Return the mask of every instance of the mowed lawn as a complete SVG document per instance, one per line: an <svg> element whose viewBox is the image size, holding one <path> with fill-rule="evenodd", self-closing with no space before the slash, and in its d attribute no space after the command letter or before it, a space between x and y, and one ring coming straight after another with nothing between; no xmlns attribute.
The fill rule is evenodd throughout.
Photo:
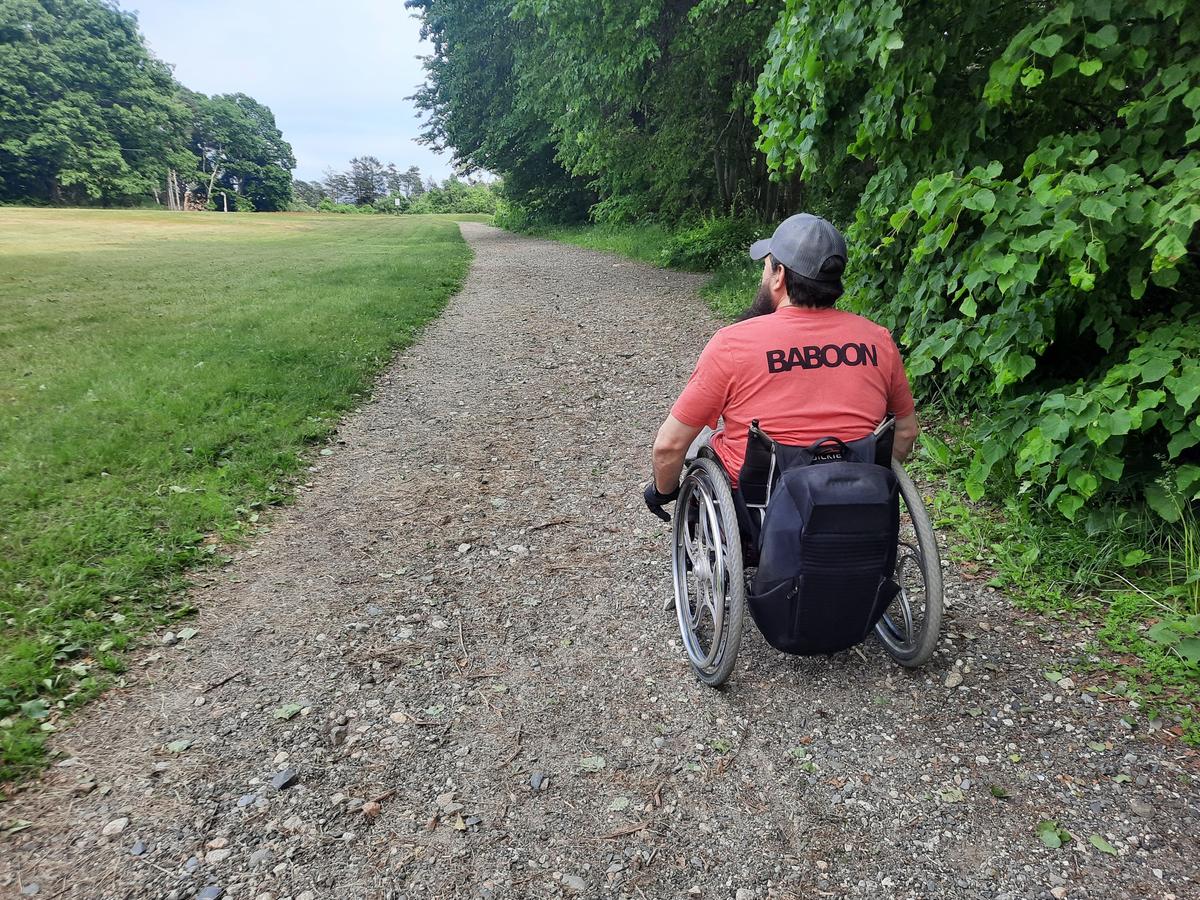
<svg viewBox="0 0 1200 900"><path fill-rule="evenodd" d="M184 611L171 591L187 568L213 558L215 534L234 536L257 520L260 510L290 497L289 477L306 459L306 447L328 435L339 414L354 404L395 349L407 343L461 283L469 263L469 251L451 217L219 214L0 208L0 777L14 777L37 767L42 738L62 712L101 688L107 673L121 671L121 652L141 627Z"/></svg>

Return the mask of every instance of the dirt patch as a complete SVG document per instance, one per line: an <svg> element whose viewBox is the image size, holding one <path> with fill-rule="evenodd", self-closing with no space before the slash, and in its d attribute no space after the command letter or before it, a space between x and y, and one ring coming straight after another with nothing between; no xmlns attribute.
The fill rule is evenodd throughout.
<svg viewBox="0 0 1200 900"><path fill-rule="evenodd" d="M775 653L751 630L729 688L717 693L695 682L685 665L668 596L667 530L640 507L650 439L715 323L695 294L699 281L600 254L463 224L477 257L466 289L382 379L373 400L341 428L335 452L315 466L311 487L253 548L195 592L198 634L136 667L129 687L108 693L55 742L67 758L3 808L4 818L34 825L1 839L0 892L56 897L121 898L713 897L1195 897L1200 816L1196 753L1135 724L1125 705L1046 678L1084 653L1084 636L1023 618L1004 597L950 571L943 651L920 673L898 670L874 642L831 658L797 659ZM1038 838L1038 822L1051 819L1075 839L1053 851Z"/></svg>

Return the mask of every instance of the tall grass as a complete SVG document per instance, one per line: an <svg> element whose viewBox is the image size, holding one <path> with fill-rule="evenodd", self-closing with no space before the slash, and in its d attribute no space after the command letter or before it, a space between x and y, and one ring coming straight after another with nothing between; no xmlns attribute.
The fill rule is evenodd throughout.
<svg viewBox="0 0 1200 900"><path fill-rule="evenodd" d="M213 557L212 534L235 535L264 508L290 497L290 477L305 460L306 447L326 437L396 348L405 345L462 282L470 256L453 221L440 217L351 217L4 209L0 215L0 590L0 777L13 777L36 765L43 734L58 713L97 690L105 672L121 669L121 654L141 626L180 613L170 591L185 570Z"/></svg>

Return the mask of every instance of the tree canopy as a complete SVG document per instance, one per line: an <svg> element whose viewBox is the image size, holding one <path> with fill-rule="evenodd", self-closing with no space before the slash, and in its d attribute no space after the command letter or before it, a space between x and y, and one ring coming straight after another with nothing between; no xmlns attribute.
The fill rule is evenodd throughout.
<svg viewBox="0 0 1200 900"><path fill-rule="evenodd" d="M887 318L907 348L910 371L934 391L988 411L968 487L977 497L994 471L1008 472L1029 487L1042 488L1060 511L1071 518L1093 497L1138 491L1168 519L1200 491L1200 335L1195 224L1200 218L1200 20L1187 0L1098 0L997 6L970 2L925 3L919 16L895 0L830 5L789 0L770 37L772 51L755 96L762 146L777 173L796 172L825 195L850 189L858 200L847 235L855 254L850 287L859 308Z"/></svg>
<svg viewBox="0 0 1200 900"><path fill-rule="evenodd" d="M102 0L0 0L0 199L75 204L125 205L158 196L173 179L199 197L221 189L239 196L238 208L281 209L289 202L294 161L290 145L282 137L270 109L243 93L207 97L187 90L176 82L168 66L150 54L138 29L136 16Z"/></svg>

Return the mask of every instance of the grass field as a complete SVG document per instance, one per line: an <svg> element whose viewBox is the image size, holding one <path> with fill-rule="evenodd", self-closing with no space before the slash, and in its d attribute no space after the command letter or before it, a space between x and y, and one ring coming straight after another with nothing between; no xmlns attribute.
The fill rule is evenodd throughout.
<svg viewBox="0 0 1200 900"><path fill-rule="evenodd" d="M289 477L387 361L443 304L464 278L470 254L450 217L177 214L161 212L0 209L0 624L0 777L14 777L37 766L42 738L59 714L101 688L106 674L122 670L121 652L141 627L183 613L171 592L182 572L214 555L213 533L231 537L258 519L258 510L290 497Z"/></svg>

